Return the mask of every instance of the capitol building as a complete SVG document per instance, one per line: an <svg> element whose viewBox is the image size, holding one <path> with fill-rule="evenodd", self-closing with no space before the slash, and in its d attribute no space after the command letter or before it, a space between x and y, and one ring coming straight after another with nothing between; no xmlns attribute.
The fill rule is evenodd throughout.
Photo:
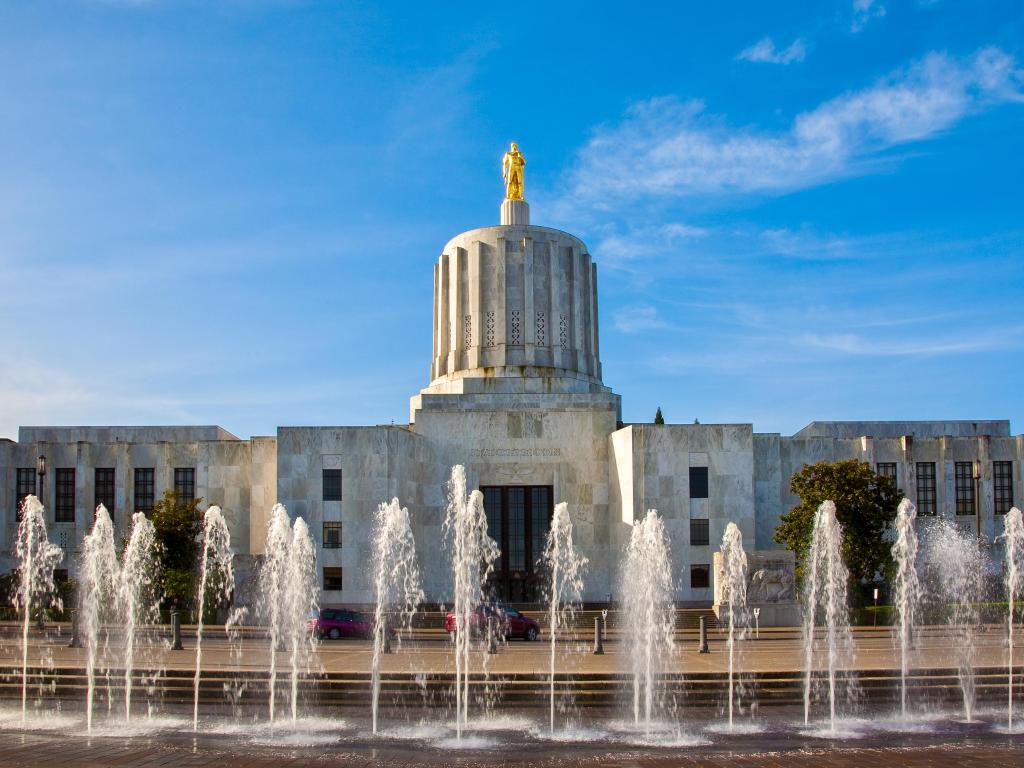
<svg viewBox="0 0 1024 768"><path fill-rule="evenodd" d="M622 422L620 397L602 376L597 255L569 232L533 225L514 166L498 224L461 232L445 243L434 266L433 343L426 386L411 396L407 423L375 426L277 427L276 434L240 439L219 426L21 426L17 441L0 439L0 573L13 568L18 504L26 494L42 492L51 538L70 554L61 567L72 573L96 506L105 503L122 538L135 510L149 510L168 488L222 507L239 561L261 555L270 510L276 501L306 520L314 537L324 606L361 605L373 600L369 558L374 510L395 496L410 510L428 601L450 600L451 579L442 549L446 482L454 464L465 464L469 486L483 491L490 530L502 552L491 584L498 595L516 603L539 598L535 570L555 503L567 502L578 547L589 559L584 600L597 604L616 600L618 568L631 527L650 507L659 510L670 537L678 603L704 607L714 601L714 558L727 522L736 522L755 557L791 562L771 539L780 517L799 500L789 491L790 476L807 463L855 458L892 477L923 515L945 517L991 538L1002 531L1001 516L1024 496L1024 435L1012 436L1009 421L845 422L813 421L793 435L756 432L753 424L659 424Z"/></svg>

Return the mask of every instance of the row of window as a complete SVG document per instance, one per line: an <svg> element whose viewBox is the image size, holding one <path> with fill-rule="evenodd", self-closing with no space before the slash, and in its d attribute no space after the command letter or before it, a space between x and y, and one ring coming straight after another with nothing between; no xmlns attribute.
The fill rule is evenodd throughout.
<svg viewBox="0 0 1024 768"><path fill-rule="evenodd" d="M326 592L331 591L341 591L343 587L343 567L323 567L322 572L322 590ZM710 564L696 564L690 566L690 587L694 589L710 589Z"/></svg>
<svg viewBox="0 0 1024 768"><path fill-rule="evenodd" d="M967 461L954 463L955 501L955 510L957 515L975 515L977 510L976 499L976 479L974 462ZM916 471L917 510L919 515L933 516L937 513L936 468L935 462L916 462ZM993 461L993 504L995 514L1006 514L1013 505L1012 461ZM879 462L876 468L877 474L889 477L897 483L897 464L893 462Z"/></svg>
<svg viewBox="0 0 1024 768"><path fill-rule="evenodd" d="M53 504L55 522L75 523L75 506L76 472L75 468L56 468L55 473L55 496ZM155 504L155 468L134 468L134 482L133 507L135 511L151 512ZM94 509L103 503L113 519L115 512L115 468L94 468ZM37 493L37 477L35 468L18 468L16 474L17 515L20 521L21 507L26 495ZM195 468L174 468L174 490L180 497L190 500L195 498Z"/></svg>

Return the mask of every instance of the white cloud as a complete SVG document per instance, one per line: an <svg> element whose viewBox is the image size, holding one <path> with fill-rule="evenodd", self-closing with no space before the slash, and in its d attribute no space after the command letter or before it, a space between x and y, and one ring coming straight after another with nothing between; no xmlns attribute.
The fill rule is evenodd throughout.
<svg viewBox="0 0 1024 768"><path fill-rule="evenodd" d="M803 39L797 39L786 48L777 50L773 41L770 37L764 37L756 43L745 49L737 55L737 59L760 63L767 63L787 65L794 62L800 62L804 60L806 55L806 47Z"/></svg>
<svg viewBox="0 0 1024 768"><path fill-rule="evenodd" d="M933 336L895 340L888 339L884 340L871 339L859 334L851 333L818 334L810 333L802 335L799 340L807 346L849 355L866 356L901 356L967 354L1020 346L1021 335L1024 328L1016 327L1000 333L965 336Z"/></svg>
<svg viewBox="0 0 1024 768"><path fill-rule="evenodd" d="M1005 101L1024 102L1024 73L1010 55L997 48L985 48L964 61L936 52L860 91L843 94L797 116L788 130L774 133L728 128L721 119L705 116L703 102L661 97L633 104L620 124L599 128L579 153L569 196L561 203L606 209L629 199L747 193L779 193L811 186L863 171L867 162L888 148L933 137L966 116Z"/></svg>
<svg viewBox="0 0 1024 768"><path fill-rule="evenodd" d="M667 328L669 326L658 315L656 308L647 305L624 308L616 313L614 319L614 324L617 330L624 333L636 333L644 331Z"/></svg>
<svg viewBox="0 0 1024 768"><path fill-rule="evenodd" d="M606 235L599 243L597 250L601 255L602 261L612 267L621 266L630 261L638 259L661 255L677 250L682 241L700 238L708 234L706 229L675 222L671 222L662 225L642 227L628 230L625 234L616 232Z"/></svg>
<svg viewBox="0 0 1024 768"><path fill-rule="evenodd" d="M851 32L860 32L871 19L885 17L886 10L883 4L877 0L854 0L853 5L853 19L851 25Z"/></svg>

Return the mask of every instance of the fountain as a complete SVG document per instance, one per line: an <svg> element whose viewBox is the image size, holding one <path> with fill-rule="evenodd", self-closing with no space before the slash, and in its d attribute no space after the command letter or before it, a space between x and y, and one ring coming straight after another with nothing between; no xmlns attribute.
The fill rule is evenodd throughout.
<svg viewBox="0 0 1024 768"><path fill-rule="evenodd" d="M633 679L633 697L634 725L642 725L646 736L650 736L652 718L661 704L657 686L658 678L669 669L674 649L674 608L669 539L657 510L650 509L642 521L634 524L626 551L621 580L623 622L626 634L626 646L632 650L627 654Z"/></svg>
<svg viewBox="0 0 1024 768"><path fill-rule="evenodd" d="M202 656L202 643L207 594L211 592L215 599L214 607L230 598L234 584L230 533L219 506L208 507L204 516L203 541L200 559L200 575L197 593L196 642L193 713L193 731L198 730L198 717Z"/></svg>
<svg viewBox="0 0 1024 768"><path fill-rule="evenodd" d="M1006 573L1005 580L1008 604L1008 664L1007 669L1008 681L1007 730L1013 732L1014 698L1014 617L1015 603L1024 596L1024 523L1020 509L1014 507L1005 515L1003 536L1006 549Z"/></svg>
<svg viewBox="0 0 1024 768"><path fill-rule="evenodd" d="M959 680L963 703L963 714L967 722L974 722L975 686L974 670L976 651L975 635L979 619L978 601L982 593L983 561L978 542L974 535L945 520L937 520L925 533L926 561L934 576L928 580L933 587L929 594L932 601L938 603L954 638Z"/></svg>
<svg viewBox="0 0 1024 768"><path fill-rule="evenodd" d="M28 678L28 641L33 605L42 611L48 603L60 608L59 599L55 598L53 571L63 558L64 554L61 548L49 542L44 515L44 508L35 495L28 495L23 502L16 540L15 553L19 563L18 569L20 577L15 598L15 607L23 610L22 642L21 723L25 726L26 718Z"/></svg>
<svg viewBox="0 0 1024 768"><path fill-rule="evenodd" d="M729 731L733 729L735 663L737 653L736 642L745 639L749 631L750 617L747 605L747 558L743 546L741 531L735 523L729 522L724 533L720 549L723 568L723 600L728 601L728 686L727 691L728 701L727 710Z"/></svg>
<svg viewBox="0 0 1024 768"><path fill-rule="evenodd" d="M825 622L827 646L827 693L829 705L830 733L836 733L837 711L837 678L840 668L848 669L852 666L853 644L849 621L847 591L849 573L842 558L842 529L836 517L836 507L832 501L824 501L816 511L810 549L805 566L804 603L804 715L805 725L810 723L812 692L815 686L814 664L816 629L820 618ZM847 698L852 694L852 682L848 680L846 686Z"/></svg>
<svg viewBox="0 0 1024 768"><path fill-rule="evenodd" d="M291 717L293 724L297 719L298 695L298 682L300 671L308 671L312 654L316 647L317 637L308 627L309 618L316 615L319 604L319 590L315 566L315 547L305 521L300 517L295 520L292 531L292 538L289 556L285 597L285 614L291 673Z"/></svg>
<svg viewBox="0 0 1024 768"><path fill-rule="evenodd" d="M894 580L895 606L898 614L897 637L900 649L901 699L901 716L905 720L907 716L907 677L909 669L909 658L913 631L920 602L921 590L917 569L918 540L915 526L916 518L916 506L905 497L899 504L895 521L896 539L890 550L897 567Z"/></svg>
<svg viewBox="0 0 1024 768"><path fill-rule="evenodd" d="M397 608L400 628L409 628L418 605L424 600L424 594L421 586L414 541L408 510L400 506L399 499L395 498L389 503L379 505L376 512L373 545L373 574L376 598L373 633L374 645L371 666L372 692L372 733L378 732L378 712L380 688L380 663L386 645L390 643L391 625L388 612Z"/></svg>
<svg viewBox="0 0 1024 768"><path fill-rule="evenodd" d="M156 542L154 524L141 512L136 512L132 519L132 530L124 553L120 576L120 600L124 624L124 653L125 721L131 720L131 707L136 648L136 630L139 625L151 625L159 620L159 584L157 577L159 565L155 548Z"/></svg>
<svg viewBox="0 0 1024 768"><path fill-rule="evenodd" d="M450 553L453 581L455 626L456 698L456 736L461 741L463 730L468 720L468 704L471 639L474 613L483 600L484 586L499 555L498 546L488 534L482 494L474 489L467 499L465 467L457 465L452 468L451 478L447 486L448 503L444 529Z"/></svg>
<svg viewBox="0 0 1024 768"><path fill-rule="evenodd" d="M315 571L315 550L305 521L298 517L293 526L284 505L275 504L271 513L265 547L265 555L259 571L262 615L269 632L270 670L268 705L270 722L274 722L276 711L277 666L277 651L288 651L290 666L290 706L292 722L297 719L299 670L307 669L316 640L315 634L308 630L309 615L317 610L319 597Z"/></svg>
<svg viewBox="0 0 1024 768"><path fill-rule="evenodd" d="M548 588L550 649L549 694L550 733L554 734L555 699L556 643L560 632L572 627L576 609L581 600L583 584L582 573L589 560L576 551L573 540L573 527L566 502L556 504L542 559L550 577Z"/></svg>
<svg viewBox="0 0 1024 768"><path fill-rule="evenodd" d="M103 621L110 618L116 608L114 602L120 591L120 569L115 550L112 523L106 508L102 504L97 507L93 527L84 540L80 571L79 624L86 650L87 694L86 706L87 730L91 732L92 726L96 679L96 669L99 652L100 635Z"/></svg>

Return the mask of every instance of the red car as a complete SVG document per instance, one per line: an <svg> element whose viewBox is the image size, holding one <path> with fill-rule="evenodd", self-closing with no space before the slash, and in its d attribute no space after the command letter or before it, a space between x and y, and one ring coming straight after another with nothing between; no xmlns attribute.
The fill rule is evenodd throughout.
<svg viewBox="0 0 1024 768"><path fill-rule="evenodd" d="M317 616L309 618L308 629L320 638L339 639L343 637L352 637L368 639L373 637L374 623L372 617L354 611L338 609L320 609Z"/></svg>
<svg viewBox="0 0 1024 768"><path fill-rule="evenodd" d="M494 616L497 622L499 634L504 638L518 637L528 641L534 641L539 637L540 631L539 624L533 619L522 614L511 607L493 604L477 606L472 615L471 621L473 633L482 633L486 625L487 616ZM456 618L454 612L448 612L445 617L444 626L445 630L451 637L456 630Z"/></svg>

